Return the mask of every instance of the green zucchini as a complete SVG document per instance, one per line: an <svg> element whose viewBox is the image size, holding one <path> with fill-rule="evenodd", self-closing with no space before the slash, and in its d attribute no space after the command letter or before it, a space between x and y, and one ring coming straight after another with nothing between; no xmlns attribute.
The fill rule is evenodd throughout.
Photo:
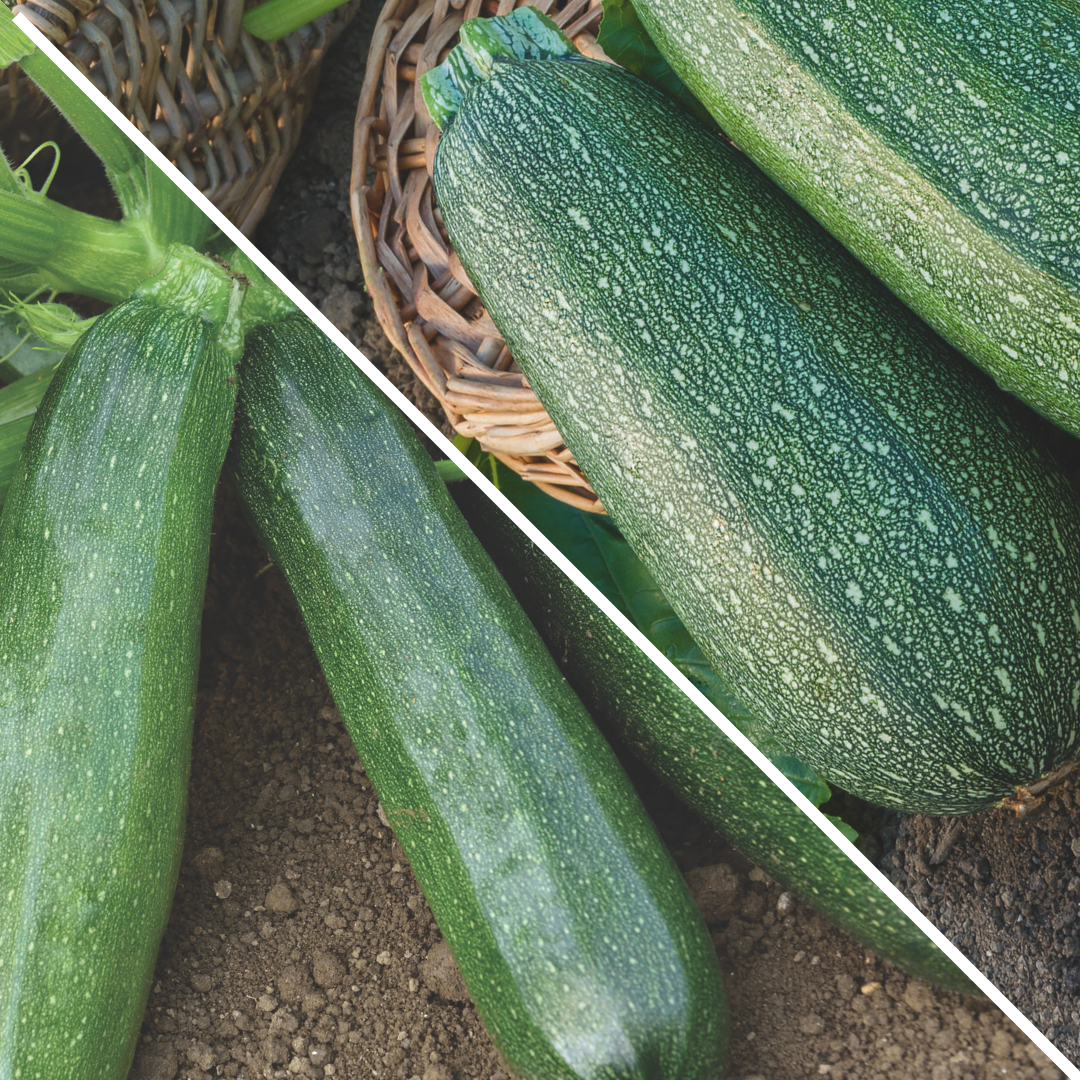
<svg viewBox="0 0 1080 1080"><path fill-rule="evenodd" d="M240 421L230 454L231 469L255 524L290 583L339 710L488 1030L515 1074L536 1080L719 1077L726 1049L726 1010L714 949L680 877L622 770L439 481L433 465L404 419L303 315L290 315L248 337L241 377Z"/></svg>
<svg viewBox="0 0 1080 1080"><path fill-rule="evenodd" d="M667 60L734 142L920 315L1003 386L1075 435L1080 435L1080 96L1080 11L1061 0L967 0L943 5L933 0L827 0L811 5L763 0L635 0L634 7Z"/></svg>
<svg viewBox="0 0 1080 1080"><path fill-rule="evenodd" d="M232 426L239 338L235 323L243 288L219 267L189 249L172 248L160 273L142 284L133 298L106 311L65 357L36 416L0 521L0 821L0 1079L10 1080L122 1080L131 1065L159 942L165 927L179 867L213 497Z"/></svg>
<svg viewBox="0 0 1080 1080"><path fill-rule="evenodd" d="M459 112L447 118L435 162L435 191L451 241L523 370L617 524L651 572L712 665L778 742L826 779L870 801L919 813L966 813L994 805L1076 753L1080 700L1080 516L1067 482L1006 396L929 331L811 219L738 154L640 81L612 66L578 59L519 59L509 56L485 64L490 76L464 80ZM434 116L455 69L453 54L440 76Z"/></svg>
<svg viewBox="0 0 1080 1080"><path fill-rule="evenodd" d="M865 946L914 975L955 991L981 993L927 935L850 859L842 837L816 826L664 673L472 484L453 485L455 500L596 722L638 756L675 794L777 880ZM580 550L564 544L576 535L576 518L593 516L547 497L512 475L503 479L502 491L551 539L558 537L560 550L584 572ZM608 565L615 584L620 585L620 568ZM536 497L514 490L531 487Z"/></svg>

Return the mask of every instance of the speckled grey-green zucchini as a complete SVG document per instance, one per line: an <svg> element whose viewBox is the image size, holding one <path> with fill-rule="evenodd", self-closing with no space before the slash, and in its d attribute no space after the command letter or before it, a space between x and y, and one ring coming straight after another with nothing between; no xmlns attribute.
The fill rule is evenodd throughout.
<svg viewBox="0 0 1080 1080"><path fill-rule="evenodd" d="M701 710L532 543L474 485L461 483L453 486L455 500L538 630L565 675L605 734L622 742L688 805L782 884L868 948L916 976L960 992L979 993L959 969L844 852L850 841L817 828ZM566 539L575 534L568 519L583 512L544 497L513 500L538 528ZM560 548L578 565L574 549ZM551 528L560 517L567 524Z"/></svg>
<svg viewBox="0 0 1080 1080"><path fill-rule="evenodd" d="M635 0L634 7L667 60L738 145L930 324L1008 389L1074 434L1080 435L1080 15L1074 5L1018 0L965 0L944 5L932 0L828 0L796 5L785 0Z"/></svg>
<svg viewBox="0 0 1080 1080"><path fill-rule="evenodd" d="M332 694L487 1029L515 1073L531 1080L602 1080L719 1078L726 1047L726 1011L714 950L677 870L614 756L446 492L429 458L401 415L303 315L288 315L248 338L240 389L241 418L229 457L240 491L274 559L289 580Z"/></svg>
<svg viewBox="0 0 1080 1080"><path fill-rule="evenodd" d="M234 372L240 344L235 322L243 288L219 267L189 249L172 248L160 273L98 319L66 357L54 377L29 433L0 521L0 1076L4 1080L123 1080L131 1064L157 951L172 902L182 843L213 496L229 439L235 402Z"/></svg>
<svg viewBox="0 0 1080 1080"><path fill-rule="evenodd" d="M469 83L440 140L433 180L453 246L524 371L608 509L712 664L777 740L822 776L867 800L913 811L960 814L992 806L1074 754L1080 722L1080 516L1066 481L1003 394L921 324L808 216L722 140L711 136L656 92L615 67L579 59L521 60L504 56Z"/></svg>

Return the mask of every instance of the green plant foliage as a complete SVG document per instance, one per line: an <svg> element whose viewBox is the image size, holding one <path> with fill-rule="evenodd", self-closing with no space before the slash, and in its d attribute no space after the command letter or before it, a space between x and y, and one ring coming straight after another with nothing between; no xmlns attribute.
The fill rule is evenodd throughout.
<svg viewBox="0 0 1080 1080"><path fill-rule="evenodd" d="M665 93L701 122L714 129L718 127L708 112L677 75L654 44L637 15L630 0L603 0L603 14L597 41L606 54L618 64Z"/></svg>
<svg viewBox="0 0 1080 1080"><path fill-rule="evenodd" d="M245 12L242 22L243 28L253 36L266 41L275 41L289 34L322 15L342 5L346 0L269 0Z"/></svg>

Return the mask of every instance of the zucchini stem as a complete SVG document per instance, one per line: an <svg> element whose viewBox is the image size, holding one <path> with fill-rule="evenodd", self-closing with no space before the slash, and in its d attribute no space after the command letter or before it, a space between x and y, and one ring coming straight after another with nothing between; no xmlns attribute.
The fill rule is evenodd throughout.
<svg viewBox="0 0 1080 1080"><path fill-rule="evenodd" d="M21 168L15 169L0 153L0 285L22 292L44 287L114 302L128 298L134 286L158 269L171 242L203 247L211 224L172 177L162 172L99 107L19 28L10 10L0 4L0 60L9 63L17 61L101 160L124 217L119 223L76 211L46 197L52 175L42 190L34 192Z"/></svg>

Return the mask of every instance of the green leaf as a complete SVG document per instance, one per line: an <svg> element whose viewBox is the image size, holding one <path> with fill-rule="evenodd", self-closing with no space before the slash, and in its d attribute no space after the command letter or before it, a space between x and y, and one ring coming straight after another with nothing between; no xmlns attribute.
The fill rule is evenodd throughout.
<svg viewBox="0 0 1080 1080"><path fill-rule="evenodd" d="M30 415L0 425L0 506L2 506L17 469L22 450L34 417Z"/></svg>
<svg viewBox="0 0 1080 1080"><path fill-rule="evenodd" d="M458 433L453 440L453 446L463 454L467 460L489 476L496 489L501 487L501 477L507 473L506 469L499 470L497 459L483 450L479 440ZM444 483L452 483L468 479L468 474L453 461L445 459L435 462L437 472Z"/></svg>
<svg viewBox="0 0 1080 1080"><path fill-rule="evenodd" d="M53 371L44 371L26 377L0 389L0 505L1 507L17 468L21 452L37 409L53 377Z"/></svg>
<svg viewBox="0 0 1080 1080"><path fill-rule="evenodd" d="M24 377L56 365L63 358L64 352L51 349L29 332L28 328L21 325L17 313L9 312L0 316L0 383L11 383Z"/></svg>
<svg viewBox="0 0 1080 1080"><path fill-rule="evenodd" d="M51 370L45 370L22 378L0 389L0 430L6 429L11 423L34 415L55 373Z"/></svg>
<svg viewBox="0 0 1080 1080"><path fill-rule="evenodd" d="M440 478L445 483L457 482L467 478L463 470L454 462L448 459L443 459L435 462L436 471Z"/></svg>
<svg viewBox="0 0 1080 1080"><path fill-rule="evenodd" d="M840 818L829 814L822 815L837 828L846 839L853 842L857 840L859 835L857 831L851 826Z"/></svg>
<svg viewBox="0 0 1080 1080"><path fill-rule="evenodd" d="M0 304L0 340L2 340L3 330L13 322L15 332L37 343L35 347L56 358L51 362L56 363L95 321L97 317L83 318L66 305L47 301L29 302L11 294L7 304ZM13 357L4 356L2 361L9 362ZM36 370L45 364L38 364Z"/></svg>
<svg viewBox="0 0 1080 1080"><path fill-rule="evenodd" d="M633 8L630 0L602 0L603 14L597 42L607 55L619 65L663 92L710 129L718 130L715 120L675 73L652 41Z"/></svg>
<svg viewBox="0 0 1080 1080"><path fill-rule="evenodd" d="M35 46L23 32L14 22L14 14L6 7L1 7L0 12L0 68L4 68L18 62L35 51Z"/></svg>
<svg viewBox="0 0 1080 1080"><path fill-rule="evenodd" d="M609 518L578 510L547 495L503 466L498 472L502 492L625 616L734 724L763 751L789 780L818 807L833 795L828 785L804 764L782 750L761 728L754 716L738 699L726 681L710 666L661 591L657 583Z"/></svg>

